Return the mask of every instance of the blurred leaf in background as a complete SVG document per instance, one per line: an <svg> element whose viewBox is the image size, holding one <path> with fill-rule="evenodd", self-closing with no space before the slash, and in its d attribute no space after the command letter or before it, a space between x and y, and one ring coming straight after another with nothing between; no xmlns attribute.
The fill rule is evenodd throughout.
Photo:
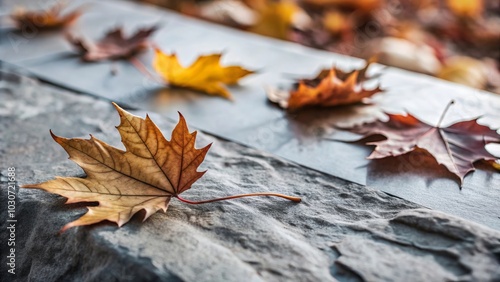
<svg viewBox="0 0 500 282"><path fill-rule="evenodd" d="M203 0L142 0L148 2L158 4L188 15L268 36L292 41L308 46L366 59L377 55L380 63L426 74L477 88L500 93L500 82L497 81L500 76L500 1L464 0L290 0Z"/></svg>

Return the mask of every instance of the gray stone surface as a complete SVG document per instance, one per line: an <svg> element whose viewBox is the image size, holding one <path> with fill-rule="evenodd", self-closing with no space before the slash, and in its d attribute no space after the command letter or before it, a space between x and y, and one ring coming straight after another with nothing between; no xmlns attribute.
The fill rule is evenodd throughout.
<svg viewBox="0 0 500 282"><path fill-rule="evenodd" d="M68 159L65 152L50 138L49 129L65 137L87 136L91 133L115 146L121 146L118 133L113 126L118 124L118 117L109 103L85 96L64 92L28 79L2 74L4 80L0 82L0 133L1 183L0 210L2 241L1 271L2 281L302 281L500 281L500 233L487 227L432 210L386 194L296 165L271 155L202 133L198 134L198 146L214 142L203 166L209 172L185 193L186 198L199 200L240 193L272 191L303 197L303 203L297 204L274 198L251 198L194 206L173 200L167 213L157 213L143 223L139 214L121 228L109 223L71 229L60 235L58 231L64 224L82 215L86 209L83 204L64 205L64 198L38 190L19 189L16 210L16 275L6 274L5 247L7 210L6 167L15 166L19 185L49 180L56 176L83 176L82 170ZM153 113L152 118L167 136L174 124Z"/></svg>

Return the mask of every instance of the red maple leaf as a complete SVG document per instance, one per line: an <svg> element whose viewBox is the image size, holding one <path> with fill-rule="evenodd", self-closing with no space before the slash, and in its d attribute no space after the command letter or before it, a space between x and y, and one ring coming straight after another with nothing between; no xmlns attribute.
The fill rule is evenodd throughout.
<svg viewBox="0 0 500 282"><path fill-rule="evenodd" d="M495 131L486 126L478 124L476 119L457 122L447 127L441 127L440 125L447 110L453 102L451 102L445 110L437 126L427 124L410 114L404 115L387 114L390 119L386 122L378 121L353 127L347 130L363 135L366 137L374 135L382 135L387 138L381 141L369 142L366 145L375 145L376 147L368 159L379 159L392 156L399 156L408 153L417 149L423 149L430 153L436 160L440 164L444 166L452 173L459 177L461 185L465 175L469 172L474 170L474 162L481 160L494 160L497 158L485 149L485 145L491 143L500 143L500 135Z"/></svg>

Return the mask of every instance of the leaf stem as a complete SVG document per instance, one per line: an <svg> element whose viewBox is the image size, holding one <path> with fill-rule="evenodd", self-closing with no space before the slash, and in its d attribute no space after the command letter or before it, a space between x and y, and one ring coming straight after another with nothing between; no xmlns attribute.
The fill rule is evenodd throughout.
<svg viewBox="0 0 500 282"><path fill-rule="evenodd" d="M264 192L266 193L258 193L242 194L230 196L219 198L201 201L191 201L183 198L178 195L174 197L178 198L181 201L190 204L201 204L214 202L233 199L246 197L263 196L271 196L280 197L297 203L301 202L301 198L285 195L277 193L270 193Z"/></svg>
<svg viewBox="0 0 500 282"><path fill-rule="evenodd" d="M446 114L451 106L452 105L455 103L455 100L451 100L447 105L442 114L438 122L436 127L440 128L442 121L443 121Z"/></svg>

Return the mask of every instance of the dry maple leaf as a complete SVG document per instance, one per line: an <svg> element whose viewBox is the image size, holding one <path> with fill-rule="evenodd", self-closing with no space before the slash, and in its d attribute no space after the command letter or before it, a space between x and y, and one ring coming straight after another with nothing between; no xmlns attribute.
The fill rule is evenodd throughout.
<svg viewBox="0 0 500 282"><path fill-rule="evenodd" d="M365 67L359 70L355 70L350 72L344 72L335 68L327 70L322 70L315 78L302 80L299 83L297 89L289 91L273 90L267 91L268 97L270 101L277 103L282 107L291 110L296 110L304 107L313 106L329 107L336 106L353 104L361 102L366 98L370 97L375 94L382 91L379 87L369 90L363 88L361 83L367 80L366 73L367 69L373 61L371 59Z"/></svg>
<svg viewBox="0 0 500 282"><path fill-rule="evenodd" d="M247 70L239 66L231 66L221 67L220 62L222 54L216 54L206 55L198 57L194 63L188 67L184 67L180 64L176 54L166 54L157 49L153 65L155 69L163 78L167 82L171 85L175 86L188 88L207 93L208 94L221 96L230 100L231 95L224 85L229 85L236 84L238 80L247 75L255 73L253 71Z"/></svg>
<svg viewBox="0 0 500 282"><path fill-rule="evenodd" d="M458 122L446 127L441 127L441 123L452 101L447 107L436 126L430 125L421 121L410 114L405 116L401 115L387 114L390 119L386 122L378 121L371 123L349 128L350 131L366 136L381 135L386 136L386 140L366 143L369 145L375 145L376 147L368 159L378 159L393 156L397 156L405 154L418 149L423 149L430 153L436 160L440 164L446 167L449 171L457 176L460 180L460 184L463 184L463 179L467 173L474 170L474 162L481 160L494 160L497 158L485 149L486 144L500 142L500 135L495 131L486 126L481 125L477 123L477 119Z"/></svg>
<svg viewBox="0 0 500 282"><path fill-rule="evenodd" d="M114 222L121 226L129 221L133 215L141 210L146 210L144 220L159 210L166 211L172 196L186 203L197 204L250 196L276 196L299 202L299 198L273 193L259 193L238 195L204 201L194 202L182 198L180 194L189 189L194 182L204 175L205 171L201 172L196 171L212 144L200 149L195 148L196 131L189 133L186 121L179 112L180 119L173 131L171 140L167 141L158 128L148 116L144 119L130 114L114 104L120 116L121 122L117 128L122 138L126 151L111 146L91 135L91 139L65 138L51 134L55 141L63 147L72 159L86 172L87 178L61 177L43 183L22 186L25 188L35 188L58 194L68 198L67 203L88 202L99 202L98 206L88 207L88 212L75 221L67 224L62 228L61 232L75 226L94 224L106 220Z"/></svg>
<svg viewBox="0 0 500 282"><path fill-rule="evenodd" d="M47 10L43 11L28 11L23 8L16 9L11 16L11 18L19 29L23 28L23 26L35 27L42 30L45 29L53 29L60 28L64 26L68 25L75 21L82 13L82 9L80 8L68 13L62 15L61 12L65 5L63 4L57 4Z"/></svg>
<svg viewBox="0 0 500 282"><path fill-rule="evenodd" d="M68 34L67 39L81 54L84 61L98 61L114 59L128 59L148 47L149 44L148 40L152 33L156 31L158 27L156 26L140 29L134 34L127 38L123 34L122 28L117 28L110 31L100 40L95 43L78 38Z"/></svg>

